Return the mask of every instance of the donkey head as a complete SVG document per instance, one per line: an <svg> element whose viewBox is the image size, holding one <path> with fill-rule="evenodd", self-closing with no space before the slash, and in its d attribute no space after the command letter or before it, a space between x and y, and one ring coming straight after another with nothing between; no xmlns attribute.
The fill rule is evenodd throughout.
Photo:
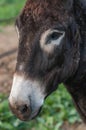
<svg viewBox="0 0 86 130"><path fill-rule="evenodd" d="M18 29L19 35L19 46L17 62L12 88L9 99L11 109L12 109L13 113L17 115L21 120L28 120L32 119L36 116L37 116L43 104L45 98L55 90L57 89L58 84L62 83L60 82L65 82L70 76L74 74L78 65L78 60L77 60L79 55L78 52L79 48L78 39L76 35L77 33L77 27L73 16L72 9L72 0L56 0L52 1L48 0L44 0L40 2L40 0L28 0L22 12L18 18L16 22L16 25Z"/></svg>

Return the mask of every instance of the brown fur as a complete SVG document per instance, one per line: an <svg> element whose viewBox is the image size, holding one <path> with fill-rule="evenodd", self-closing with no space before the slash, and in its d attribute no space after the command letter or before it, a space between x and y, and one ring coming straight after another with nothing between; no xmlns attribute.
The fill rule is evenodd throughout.
<svg viewBox="0 0 86 130"><path fill-rule="evenodd" d="M79 13L82 20L79 23L79 17L77 14L78 8L77 4L77 0L73 1L74 0L27 0L27 2L23 10L20 15L17 19L16 24L18 26L20 34L19 46L19 50L18 54L16 71L19 73L24 73L27 78L42 80L41 81L47 84L46 89L47 97L52 91L56 90L58 84L63 83L67 85L67 89L71 94L77 107L79 112L83 117L86 121L86 108L84 107L86 98L86 67L86 30L84 30L84 27L86 27L85 17L86 15L82 12L81 14L82 8ZM52 55L48 55L45 53L43 51L40 47L40 38L41 34L49 28L55 28L59 30L64 30L66 34L65 39L61 42L63 43L61 47L55 49ZM19 65L24 63L24 67L22 71L19 70ZM83 33L83 29L85 33L84 35Z"/></svg>
<svg viewBox="0 0 86 130"><path fill-rule="evenodd" d="M47 22L53 22L57 21L61 23L65 22L64 23L69 19L69 14L71 17L71 12L68 10L71 10L71 3L73 2L67 2L67 4L65 4L67 0L56 0L52 1L48 0L42 0L44 1L40 0L28 0L20 16L21 24L21 26L26 26L27 23L29 26L29 22L31 27L31 23L35 23L35 27L36 25L37 27L45 23L43 22L47 20ZM70 7L70 8L68 7L69 5Z"/></svg>

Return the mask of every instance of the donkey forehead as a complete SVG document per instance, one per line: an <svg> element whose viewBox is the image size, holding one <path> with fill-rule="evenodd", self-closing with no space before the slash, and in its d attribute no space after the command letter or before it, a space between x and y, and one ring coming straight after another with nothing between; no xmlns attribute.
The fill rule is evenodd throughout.
<svg viewBox="0 0 86 130"><path fill-rule="evenodd" d="M19 28L20 29L25 27L31 29L31 30L35 29L36 26L38 30L38 26L40 28L42 25L43 27L43 24L47 26L50 24L54 23L56 21L60 22L58 23L63 23L67 21L69 18L67 17L70 17L71 13L69 12L72 12L67 9L68 4L65 4L66 3L70 3L68 2L65 1L65 2L61 0L54 0L54 3L53 1L45 0L40 2L39 0L34 1L30 0L28 0L23 10L19 16L17 20L17 25ZM73 0L68 0L71 1ZM65 7L63 6L65 5Z"/></svg>

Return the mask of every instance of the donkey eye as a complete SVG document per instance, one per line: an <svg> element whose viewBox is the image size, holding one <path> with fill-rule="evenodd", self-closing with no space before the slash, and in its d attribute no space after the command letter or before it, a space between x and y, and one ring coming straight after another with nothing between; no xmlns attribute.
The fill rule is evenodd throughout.
<svg viewBox="0 0 86 130"><path fill-rule="evenodd" d="M56 40L63 34L58 32L52 32L54 33L50 34L49 39L52 40Z"/></svg>
<svg viewBox="0 0 86 130"><path fill-rule="evenodd" d="M46 31L41 35L40 42L40 44L42 49L49 53L52 53L55 47L60 45L62 42L61 42L65 35L65 31L61 31L53 29L53 30L50 29Z"/></svg>
<svg viewBox="0 0 86 130"><path fill-rule="evenodd" d="M48 35L46 38L46 44L51 44L51 42L55 43L52 41L55 41L59 39L61 36L62 38L63 32L58 31L54 31L49 34Z"/></svg>

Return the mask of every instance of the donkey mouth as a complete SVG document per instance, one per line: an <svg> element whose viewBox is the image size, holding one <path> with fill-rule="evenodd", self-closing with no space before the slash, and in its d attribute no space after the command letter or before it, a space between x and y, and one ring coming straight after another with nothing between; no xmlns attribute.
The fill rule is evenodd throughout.
<svg viewBox="0 0 86 130"><path fill-rule="evenodd" d="M39 113L41 109L42 104L43 106L45 96L44 91L43 89L42 91L40 85L43 84L38 81L33 81L29 79L25 79L22 75L22 77L15 74L14 78L11 92L9 98L9 102L11 110L14 114L15 115L21 120L25 121L30 120L36 117Z"/></svg>
<svg viewBox="0 0 86 130"><path fill-rule="evenodd" d="M20 109L22 110L20 111L19 107L17 108L12 107L12 105L10 105L10 102L9 104L10 108L13 113L13 115L14 113L16 117L23 121L29 121L37 117L37 116L40 112L42 108L41 106L40 108L33 111L32 111L30 107L27 106Z"/></svg>
<svg viewBox="0 0 86 130"><path fill-rule="evenodd" d="M39 110L36 111L32 113L29 119L30 120L31 120L37 117L41 111L42 107L40 107Z"/></svg>
<svg viewBox="0 0 86 130"><path fill-rule="evenodd" d="M40 109L34 112L33 112L29 115L18 115L20 116L17 115L18 118L23 121L29 121L35 119L37 117L41 110L41 107Z"/></svg>

